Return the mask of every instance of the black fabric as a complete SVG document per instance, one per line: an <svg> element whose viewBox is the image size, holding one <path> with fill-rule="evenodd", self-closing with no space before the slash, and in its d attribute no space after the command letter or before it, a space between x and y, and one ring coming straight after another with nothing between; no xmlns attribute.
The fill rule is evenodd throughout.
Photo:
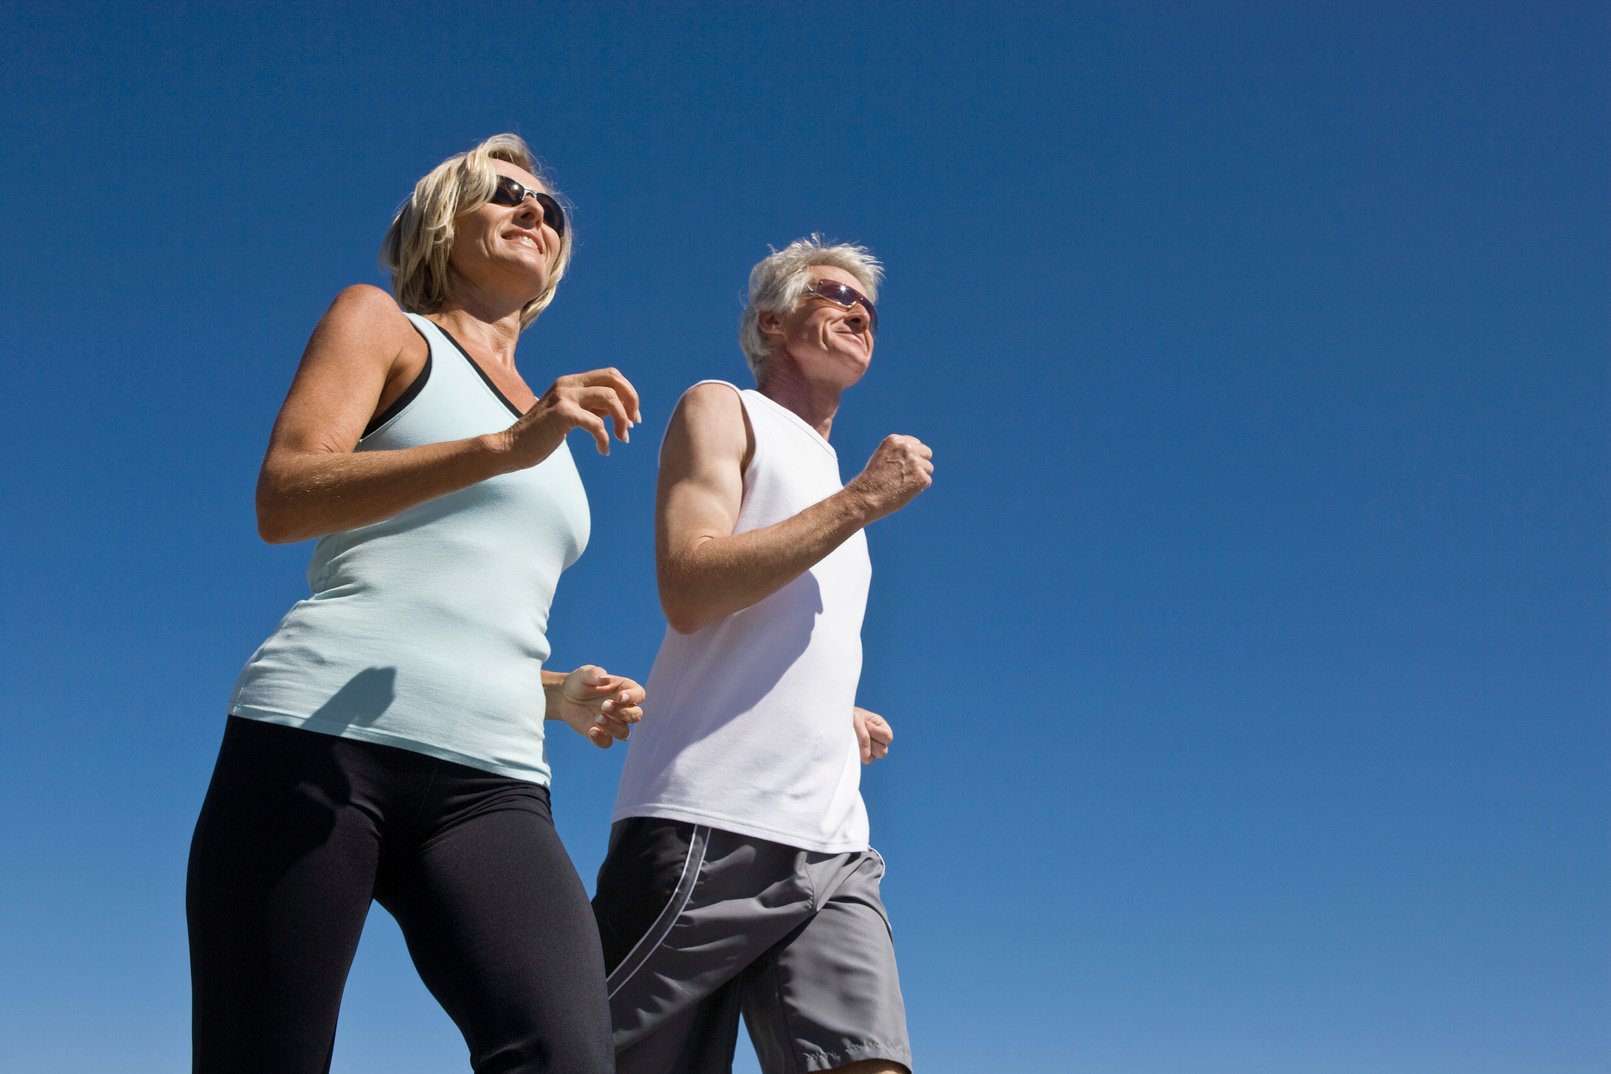
<svg viewBox="0 0 1611 1074"><path fill-rule="evenodd" d="M319 1074L329 1069L341 992L372 899L396 917L423 981L463 1032L477 1074L606 1074L614 1070L602 959L585 892L554 830L547 788L399 749L231 717L192 842L187 890L193 993L193 1071L197 1074Z"/></svg>

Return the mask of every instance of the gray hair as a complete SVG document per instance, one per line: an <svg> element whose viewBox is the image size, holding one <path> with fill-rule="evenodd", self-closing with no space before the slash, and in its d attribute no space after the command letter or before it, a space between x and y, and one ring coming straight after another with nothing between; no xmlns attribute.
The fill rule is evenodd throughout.
<svg viewBox="0 0 1611 1074"><path fill-rule="evenodd" d="M437 312L449 301L452 280L448 262L455 235L457 218L489 201L499 177L491 162L498 159L534 174L560 202L566 201L542 172L525 140L507 132L487 139L468 151L442 161L417 183L410 198L400 206L381 244L380 262L391 274L394 295L404 310L420 313ZM526 327L551 303L571 257L574 230L568 225L560 239L560 249L544 290L521 310L521 328Z"/></svg>
<svg viewBox="0 0 1611 1074"><path fill-rule="evenodd" d="M740 346L757 381L763 376L770 353L770 345L760 331L759 320L763 312L788 312L799 302L809 284L809 269L820 266L840 268L855 277L869 300L876 303L879 287L884 275L883 266L867 248L859 245L826 243L814 232L810 237L796 240L781 250L776 250L753 267L749 277L747 304L740 318L739 331Z"/></svg>

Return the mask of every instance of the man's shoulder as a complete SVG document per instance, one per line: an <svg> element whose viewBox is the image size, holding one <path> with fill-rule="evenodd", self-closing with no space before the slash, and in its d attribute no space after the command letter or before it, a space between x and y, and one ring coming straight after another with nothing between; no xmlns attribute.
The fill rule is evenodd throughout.
<svg viewBox="0 0 1611 1074"><path fill-rule="evenodd" d="M703 402L716 401L719 405L740 399L742 391L740 387L728 381L712 378L696 382L683 393L682 399Z"/></svg>
<svg viewBox="0 0 1611 1074"><path fill-rule="evenodd" d="M740 389L735 385L725 381L711 379L698 382L686 390L680 398L676 409L682 420L699 424L713 423L728 424L739 419L743 409Z"/></svg>
<svg viewBox="0 0 1611 1074"><path fill-rule="evenodd" d="M668 451L675 456L687 453L722 456L729 454L747 461L750 445L750 423L738 387L728 382L717 380L705 380L692 385L680 398L674 412L662 451L663 458Z"/></svg>

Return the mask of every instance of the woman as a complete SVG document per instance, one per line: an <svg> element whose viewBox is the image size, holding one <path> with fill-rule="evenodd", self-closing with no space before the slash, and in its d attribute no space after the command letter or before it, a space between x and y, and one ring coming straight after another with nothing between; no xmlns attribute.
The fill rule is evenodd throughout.
<svg viewBox="0 0 1611 1074"><path fill-rule="evenodd" d="M644 695L639 684L589 665L567 675L544 670L548 608L559 573L579 555L589 533L588 507L564 436L579 427L608 455L610 431L624 443L640 411L633 386L613 368L562 377L537 398L513 365L517 335L551 302L572 250L566 218L521 138L502 134L434 168L399 211L381 248L398 299L361 284L342 291L315 330L274 428L256 492L260 534L271 543L318 538L309 572L311 598L298 602L248 663L237 685L217 766L192 842L187 897L193 984L194 1071L205 1073L327 1071L343 984L372 898L397 918L421 977L464 1033L476 1071L613 1071L600 949L586 895L551 825L541 720L562 719L603 748L627 737Z"/></svg>

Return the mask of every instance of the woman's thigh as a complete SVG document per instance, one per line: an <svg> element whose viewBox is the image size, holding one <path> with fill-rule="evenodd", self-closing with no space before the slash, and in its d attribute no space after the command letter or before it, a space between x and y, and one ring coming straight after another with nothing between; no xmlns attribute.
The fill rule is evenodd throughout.
<svg viewBox="0 0 1611 1074"><path fill-rule="evenodd" d="M194 1069L199 1074L301 1074L327 1071L343 986L372 896L380 842L372 812L359 801L338 740L317 733L231 718L192 842L186 895L192 974Z"/></svg>
<svg viewBox="0 0 1611 1074"><path fill-rule="evenodd" d="M601 947L585 891L552 825L546 788L461 769L466 785L444 794L440 822L408 860L383 867L379 898L399 923L422 979L464 1033L477 1074L562 1071L571 1074L609 1074L613 1066Z"/></svg>

